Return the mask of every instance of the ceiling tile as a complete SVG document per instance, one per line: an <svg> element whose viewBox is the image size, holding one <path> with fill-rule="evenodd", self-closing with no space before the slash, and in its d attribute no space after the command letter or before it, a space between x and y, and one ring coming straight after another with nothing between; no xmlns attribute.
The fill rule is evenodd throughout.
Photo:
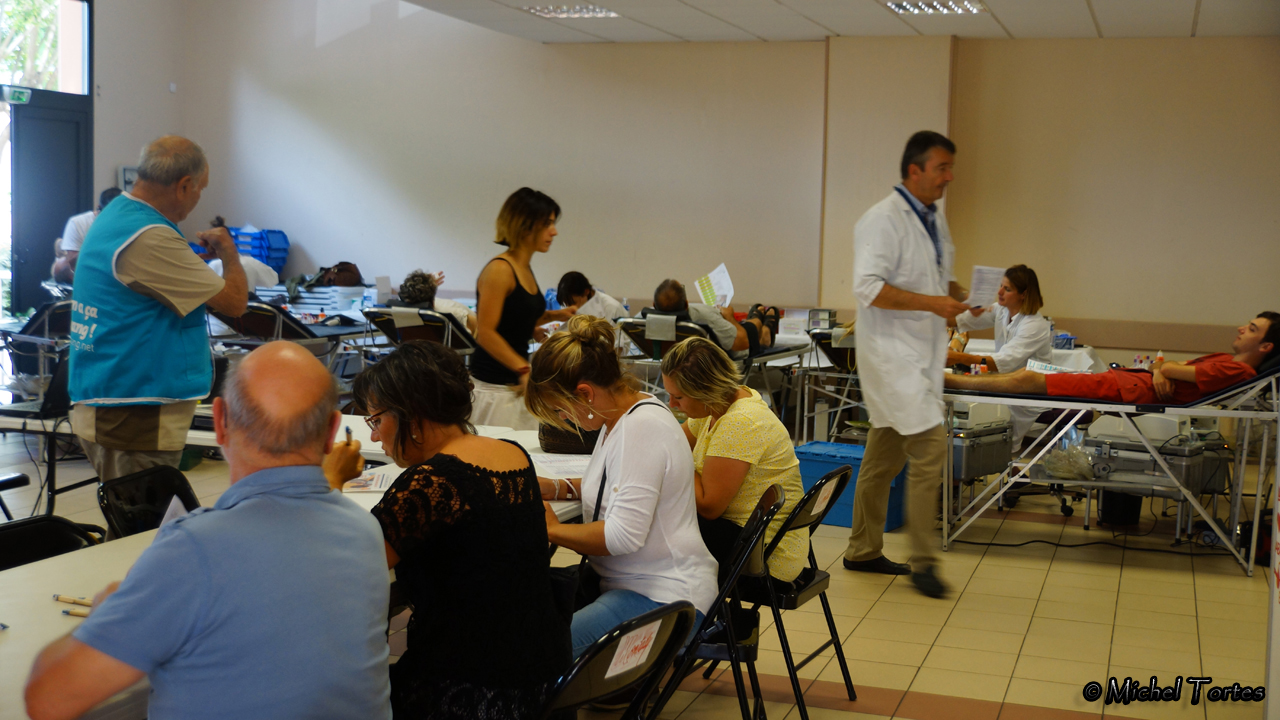
<svg viewBox="0 0 1280 720"><path fill-rule="evenodd" d="M736 41L757 40L756 36L677 0L662 0L656 3L645 0L625 0L609 2L609 7L623 16L687 40L696 41Z"/></svg>
<svg viewBox="0 0 1280 720"><path fill-rule="evenodd" d="M765 40L777 41L820 40L832 34L825 28L807 19L790 8L779 4L776 0L684 0L687 4Z"/></svg>
<svg viewBox="0 0 1280 720"><path fill-rule="evenodd" d="M1136 37L1190 37L1196 0L1091 0L1104 38Z"/></svg>
<svg viewBox="0 0 1280 720"><path fill-rule="evenodd" d="M839 35L846 36L869 36L916 35L916 31L899 19L897 15L875 0L778 0L797 12Z"/></svg>
<svg viewBox="0 0 1280 720"><path fill-rule="evenodd" d="M682 38L624 17L617 18L594 18L560 19L552 20L555 24L581 31L616 42L663 42L680 41Z"/></svg>
<svg viewBox="0 0 1280 720"><path fill-rule="evenodd" d="M410 0L413 4L498 32L539 42L600 42L604 39L571 28L563 26L523 11L492 0Z"/></svg>
<svg viewBox="0 0 1280 720"><path fill-rule="evenodd" d="M992 15L988 13L974 14L924 14L903 16L903 20L924 35L953 35L961 37L982 38L1005 38L1009 36Z"/></svg>
<svg viewBox="0 0 1280 720"><path fill-rule="evenodd" d="M1214 36L1245 36L1280 35L1280 0L1202 0L1196 31L1197 37Z"/></svg>
<svg viewBox="0 0 1280 720"><path fill-rule="evenodd" d="M982 0L989 10L994 14L1014 38L1097 38L1097 32L1086 0L1000 0Z"/></svg>

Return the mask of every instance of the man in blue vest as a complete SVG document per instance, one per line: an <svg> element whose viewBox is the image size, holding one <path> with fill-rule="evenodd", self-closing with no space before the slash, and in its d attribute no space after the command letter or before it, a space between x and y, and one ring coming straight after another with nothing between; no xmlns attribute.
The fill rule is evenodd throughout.
<svg viewBox="0 0 1280 720"><path fill-rule="evenodd" d="M166 135L143 148L136 185L105 208L87 233L77 264L72 315L69 384L72 426L101 480L108 480L159 465L178 466L197 401L209 395L212 383L212 365L206 325L205 306L234 317L245 313L249 289L234 241L223 227L198 233L198 243L210 251L204 258L193 253L177 225L196 207L209 180L208 164L201 148L186 138ZM211 256L223 260L222 278L203 262Z"/></svg>

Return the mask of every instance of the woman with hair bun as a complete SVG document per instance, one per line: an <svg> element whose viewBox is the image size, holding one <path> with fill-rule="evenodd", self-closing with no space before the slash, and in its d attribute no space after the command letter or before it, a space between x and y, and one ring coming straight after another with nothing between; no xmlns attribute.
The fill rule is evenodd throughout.
<svg viewBox="0 0 1280 720"><path fill-rule="evenodd" d="M573 306L554 311L546 311L546 302L530 265L533 254L548 252L557 233L556 223L561 214L559 205L544 193L524 187L507 198L496 220L496 243L508 248L488 263L477 280L477 348L471 359L471 373L475 380L475 423L510 427L518 430L537 429L537 424L524 409L519 399L527 386L529 372L528 347L537 326L570 317L576 310Z"/></svg>
<svg viewBox="0 0 1280 720"><path fill-rule="evenodd" d="M477 436L471 424L471 386L461 356L437 343L410 340L356 377L353 389L357 405L364 407L373 439L398 466L405 468L373 511L384 531L387 559L414 608L406 651L390 669L393 716L403 718L538 718L550 688L571 662L568 626L555 604L546 552L548 541L538 483L530 458L516 443ZM324 468L332 488L359 475L363 467L359 442L337 443Z"/></svg>
<svg viewBox="0 0 1280 720"><path fill-rule="evenodd" d="M575 315L534 354L525 403L530 412L544 422L569 430L571 422L585 430L602 430L583 478L566 481L539 480L544 500L578 498L582 500L583 524L561 524L548 504L545 514L549 540L587 556L589 568L600 577L600 597L574 613L571 628L575 656L618 624L671 601L691 601L700 616L709 610L717 593L717 565L704 544L698 528L693 488L694 474L692 459L682 428L664 404L639 391L623 370L616 351L613 325L605 319Z"/></svg>

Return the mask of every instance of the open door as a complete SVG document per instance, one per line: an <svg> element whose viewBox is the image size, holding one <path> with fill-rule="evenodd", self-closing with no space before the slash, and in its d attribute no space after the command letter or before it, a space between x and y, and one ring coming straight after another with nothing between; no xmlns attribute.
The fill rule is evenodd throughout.
<svg viewBox="0 0 1280 720"><path fill-rule="evenodd" d="M93 209L92 96L32 89L30 104L11 105L12 191L12 271L10 312L19 313L51 299L39 284L49 277L54 257L54 245L70 216Z"/></svg>

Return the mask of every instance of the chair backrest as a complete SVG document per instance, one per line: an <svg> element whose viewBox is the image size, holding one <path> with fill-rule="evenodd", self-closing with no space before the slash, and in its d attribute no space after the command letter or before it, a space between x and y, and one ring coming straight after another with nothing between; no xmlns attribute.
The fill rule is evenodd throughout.
<svg viewBox="0 0 1280 720"><path fill-rule="evenodd" d="M661 360L673 345L690 337L710 338L710 334L707 328L686 320L681 320L677 317L675 325L675 338L668 340L655 340L647 337L647 318L619 318L616 322L616 326L622 331L644 352L654 360Z"/></svg>
<svg viewBox="0 0 1280 720"><path fill-rule="evenodd" d="M764 552L766 562L782 539L788 532L805 530L811 533L814 528L821 523L846 488L851 478L853 468L849 465L843 465L827 473L811 487L784 521Z"/></svg>
<svg viewBox="0 0 1280 720"><path fill-rule="evenodd" d="M732 564L738 564L740 552L744 562L739 574L752 577L762 577L768 574L768 552L763 539L769 525L785 503L785 492L781 485L775 484L766 489L762 494L750 519L754 519L758 514L762 520L757 538L749 538L747 532L750 522L744 529L735 546Z"/></svg>
<svg viewBox="0 0 1280 720"><path fill-rule="evenodd" d="M64 518L55 516L37 516L0 524L0 570L4 570L98 544L98 540L81 527Z"/></svg>
<svg viewBox="0 0 1280 720"><path fill-rule="evenodd" d="M830 329L815 329L810 332L810 338L837 370L847 373L856 372L856 348L850 347L842 347L838 348L833 345L833 335Z"/></svg>
<svg viewBox="0 0 1280 720"><path fill-rule="evenodd" d="M642 704L670 665L692 630L696 616L694 606L686 601L677 601L648 612L620 624L585 650L552 689L542 717L547 718L558 712L575 708L630 687L641 687L632 708Z"/></svg>
<svg viewBox="0 0 1280 720"><path fill-rule="evenodd" d="M210 310L213 315L239 335L244 337L268 340L296 340L315 339L316 335L305 325L286 311L274 306L258 302L249 302L245 314L235 318Z"/></svg>
<svg viewBox="0 0 1280 720"><path fill-rule="evenodd" d="M475 341L468 331L452 315L425 308L378 308L363 310L365 317L395 345L412 340L425 340L442 344L462 354L472 353L475 349Z"/></svg>
<svg viewBox="0 0 1280 720"><path fill-rule="evenodd" d="M98 489L98 503L109 527L118 538L158 528L172 500L176 495L188 512L200 506L184 474L176 468L169 466L156 466L132 474L100 483Z"/></svg>

